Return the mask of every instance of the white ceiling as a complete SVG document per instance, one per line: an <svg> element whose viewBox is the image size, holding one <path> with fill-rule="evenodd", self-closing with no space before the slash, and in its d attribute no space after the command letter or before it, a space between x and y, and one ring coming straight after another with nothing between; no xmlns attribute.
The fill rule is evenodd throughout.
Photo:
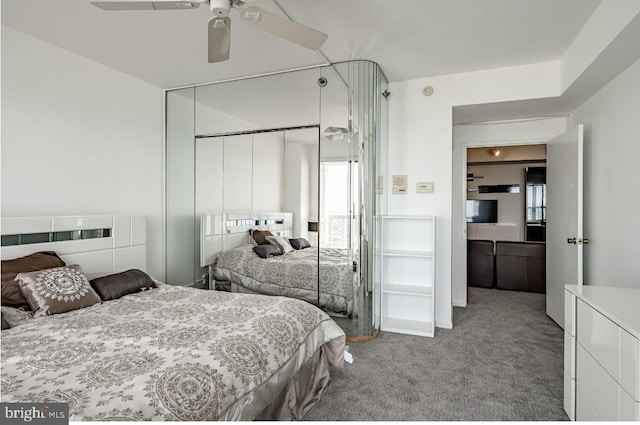
<svg viewBox="0 0 640 425"><path fill-rule="evenodd" d="M366 59L378 62L391 82L395 81L559 59L601 0L276 0L294 20L327 33L330 37L321 50L332 63L353 59ZM170 88L326 63L321 55L250 27L241 22L237 13L233 13L231 61L208 65L206 58L206 27L210 16L207 6L195 10L106 12L90 5L88 0L2 0L2 23L23 32L163 88ZM279 13L272 0L256 0L255 5Z"/></svg>

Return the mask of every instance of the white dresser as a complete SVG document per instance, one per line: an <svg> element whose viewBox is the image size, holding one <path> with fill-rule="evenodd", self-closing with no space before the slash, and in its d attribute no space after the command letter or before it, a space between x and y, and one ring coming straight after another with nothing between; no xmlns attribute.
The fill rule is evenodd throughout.
<svg viewBox="0 0 640 425"><path fill-rule="evenodd" d="M564 386L564 409L572 420L585 421L589 420L604 421L636 421L640 419L640 363L639 358L640 320L640 289L596 286L587 286L567 285L565 289Z"/></svg>

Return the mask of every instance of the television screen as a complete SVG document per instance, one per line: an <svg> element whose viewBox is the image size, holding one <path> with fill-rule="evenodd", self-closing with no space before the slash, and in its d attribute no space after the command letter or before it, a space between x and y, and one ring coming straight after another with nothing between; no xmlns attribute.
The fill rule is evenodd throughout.
<svg viewBox="0 0 640 425"><path fill-rule="evenodd" d="M467 200L466 207L466 217L468 223L498 223L497 200Z"/></svg>

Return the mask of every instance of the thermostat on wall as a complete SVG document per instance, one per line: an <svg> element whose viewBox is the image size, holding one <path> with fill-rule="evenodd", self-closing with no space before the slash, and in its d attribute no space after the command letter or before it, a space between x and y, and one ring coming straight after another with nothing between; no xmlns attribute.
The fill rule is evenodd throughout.
<svg viewBox="0 0 640 425"><path fill-rule="evenodd" d="M407 183L408 179L407 175L396 175L392 176L392 193L395 194L407 194Z"/></svg>

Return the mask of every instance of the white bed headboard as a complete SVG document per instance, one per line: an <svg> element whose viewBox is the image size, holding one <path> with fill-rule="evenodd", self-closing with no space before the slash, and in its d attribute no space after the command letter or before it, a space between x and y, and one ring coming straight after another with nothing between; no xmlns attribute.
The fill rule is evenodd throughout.
<svg viewBox="0 0 640 425"><path fill-rule="evenodd" d="M68 264L79 264L85 273L107 273L124 271L133 268L141 269L146 272L146 216L129 216L119 215L113 216L102 215L98 216L27 217L4 217L0 219L2 242L0 257L4 260L16 258L40 251L54 251Z"/></svg>
<svg viewBox="0 0 640 425"><path fill-rule="evenodd" d="M262 212L264 213L242 214L205 213L201 214L200 230L200 266L205 267L214 263L219 254L244 244L250 243L250 236L249 231L253 229L260 230L268 230L275 234L290 238L293 230L293 213L287 212Z"/></svg>

